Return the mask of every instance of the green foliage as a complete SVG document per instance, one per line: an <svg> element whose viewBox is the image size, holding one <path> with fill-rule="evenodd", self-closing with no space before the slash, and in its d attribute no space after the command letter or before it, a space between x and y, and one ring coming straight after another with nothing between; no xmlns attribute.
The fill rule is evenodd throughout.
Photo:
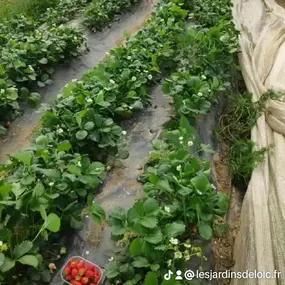
<svg viewBox="0 0 285 285"><path fill-rule="evenodd" d="M228 210L228 199L226 195L214 192L214 188L210 183L210 166L208 162L199 158L201 152L212 152L211 147L198 143L193 127L188 123L198 116L208 113L217 93L230 89L230 70L234 64L235 54L237 50L237 36L232 25L226 16L221 16L218 22L212 26L205 29L200 27L205 24L201 16L198 28L189 28L183 33L177 34L178 44L178 51L169 63L179 70L164 81L163 88L164 93L173 97L173 101L177 116L176 121L163 135L163 139L154 141L148 164L140 180L144 185L144 196L127 211L121 208L114 209L109 219L109 224L114 240L119 241L120 249L115 260L107 265L107 277L112 283L125 284L163 284L163 276L169 269L174 272L187 268L188 261L193 257L201 258L201 268L205 259L201 248L193 243L196 231L200 238L208 240L214 235L221 236L226 227L216 223ZM152 205L147 212L145 208L146 203ZM189 147L196 152L189 152Z"/></svg>
<svg viewBox="0 0 285 285"><path fill-rule="evenodd" d="M203 115L208 113L214 100L214 94L218 92L223 90L217 77L207 81L205 75L204 78L197 76L192 76L189 71L184 71L177 73L173 73L169 79L166 79L163 85L163 90L165 94L170 95L173 99L175 109L180 116L186 115L184 116L196 118L199 115Z"/></svg>
<svg viewBox="0 0 285 285"><path fill-rule="evenodd" d="M105 177L105 168L103 164L99 162L91 162L89 158L73 152L71 148L71 144L67 141L53 145L54 142L51 136L37 136L34 143L29 149L11 156L10 157L10 163L2 167L1 173L5 178L0 179L1 207L1 217L0 240L8 245L9 251L4 252L5 260L14 261L10 268L5 270L0 267L2 274L9 271L7 279L18 271L16 260L23 264L30 265L36 267L43 262L38 253L38 246L47 241L50 233L56 233L62 228L69 228L80 229L83 225L80 218L80 214L86 200L86 196L95 188L97 188ZM19 259L11 254L11 250L16 250L24 241L29 241L33 248L32 253L33 258L29 258ZM89 205L89 213L97 220L104 218L104 214L96 204ZM5 229L5 235L2 235L1 229ZM36 257L37 263L34 263Z"/></svg>
<svg viewBox="0 0 285 285"><path fill-rule="evenodd" d="M254 146L255 146L254 142L250 140L237 140L232 143L230 147L229 154L229 161L231 169L232 176L233 182L236 185L243 187L249 183L251 176L252 171L254 170L256 166L264 160L264 156L268 149L266 148L262 148L259 150L255 150Z"/></svg>
<svg viewBox="0 0 285 285"><path fill-rule="evenodd" d="M212 237L215 218L224 216L228 207L227 195L215 193L209 181L209 163L198 158L193 154L189 153L189 142L193 143L195 137L193 131L186 118L182 117L180 123L180 129L165 132L163 140L157 140L153 142L153 149L150 154L150 159L141 180L144 184L144 197L138 201L127 211L120 207L113 210L109 218L109 224L113 238L119 241L122 248L116 260L107 265L107 277L114 283L123 283L132 280L132 284L141 284L142 277L146 276L145 282L162 282L164 274L167 273L167 267L174 271L186 269L188 259L195 256L201 259L201 266L205 258L201 249L190 241L194 238L189 229L197 227L200 237L208 240Z"/></svg>
<svg viewBox="0 0 285 285"><path fill-rule="evenodd" d="M259 163L263 161L265 152L269 150L266 148L261 148L260 150L256 150L253 143L250 139L250 134L251 130L255 125L258 119L264 111L266 101L269 99L278 99L278 95L272 91L269 91L262 95L259 101L253 102L252 94L248 93L238 94L231 94L228 98L227 107L223 115L220 120L218 132L218 136L229 145L229 161L232 173L232 179L234 183L244 189L249 182L253 170Z"/></svg>
<svg viewBox="0 0 285 285"><path fill-rule="evenodd" d="M41 87L51 83L48 82L50 75L49 74L50 69L53 65L66 57L74 56L77 55L77 48L83 44L83 38L80 33L74 30L66 28L53 28L49 30L36 30L30 33L12 41L8 39L9 33L7 36L7 44L1 48L2 56L0 62L10 79L19 84L24 84L24 83L38 80Z"/></svg>
<svg viewBox="0 0 285 285"><path fill-rule="evenodd" d="M39 250L58 230L74 228L79 231L83 226L80 215L84 202L88 201L88 212L96 222L101 223L105 218L104 210L94 203L89 195L99 186L105 177L105 167L102 163L110 156L114 159L127 157L124 139L126 133L115 121L129 116L149 103L148 87L174 69L178 69L178 79L171 77L169 81L168 92L184 100L186 96L195 99L194 94L202 92L204 100L194 104L195 111L204 113L209 110L207 100L213 101L213 94L226 86L224 75L232 59L226 52L234 41L234 37L227 38L223 33L230 33L227 24L220 24L216 29L202 30L201 40L194 31L184 32L185 20L188 12L183 8L184 0L162 0L156 11L140 32L132 39L128 38L125 46L115 48L98 66L83 76L82 80L71 82L63 89L54 103L47 107L42 119L42 125L33 138L33 143L29 149L10 156L10 162L1 168L0 193L0 238L9 249L0 254L0 277L8 283L33 284L29 277L20 279L18 273L28 272L33 279L49 281L50 277L45 270L43 258ZM119 257L107 266L107 277L113 281L124 281L128 284L160 284L167 270L185 269L190 258L195 256L200 258L202 266L205 259L201 248L193 243L194 234L185 228L197 229L200 237L209 240L215 231L214 220L223 216L227 209L227 197L214 192L209 180L209 164L198 156L201 151L209 150L209 146L199 145L187 118L179 111L180 127L165 132L162 140L156 141L146 170L141 179L144 183L145 196L136 202L130 210L115 208L108 222L113 236L122 245ZM188 41L193 43L193 37L201 44L198 50L192 49L198 61L193 61L190 56ZM49 64L49 56L35 57L41 67ZM28 35L35 33L30 21L18 29L29 29ZM44 71L36 81L46 83L49 79ZM3 36L4 45L12 44L17 38L13 38L11 43ZM188 153L193 143L196 147L197 153ZM225 47L222 54L215 49ZM204 93L206 86L213 90ZM108 8L112 13L118 13L112 8Z"/></svg>
<svg viewBox="0 0 285 285"><path fill-rule="evenodd" d="M0 121L4 120L6 118L13 119L13 115L11 118L12 113L14 116L19 110L19 106L17 101L18 97L18 91L13 82L9 81L7 76L2 66L0 64L0 111L1 109L0 117Z"/></svg>
<svg viewBox="0 0 285 285"><path fill-rule="evenodd" d="M87 1L85 0L58 0L58 2L56 6L47 8L45 13L41 21L50 24L56 24L58 25L64 23L68 21L81 9L85 6L86 6Z"/></svg>
<svg viewBox="0 0 285 285"><path fill-rule="evenodd" d="M183 33L183 28L187 12L172 2L162 5L155 15L134 38L127 40L126 46L118 47L110 51L110 53L96 68L85 74L82 80L72 82L64 88L58 98L42 119L43 126L41 134L53 133L54 137L64 139L69 139L77 151L88 153L93 157L102 161L109 155L125 158L126 154L123 138L123 130L114 122L112 118L127 117L136 111L142 109L145 104L149 103L148 88L151 83L160 78L165 67L173 69L177 64L170 59L175 53L175 49L179 34Z"/></svg>
<svg viewBox="0 0 285 285"><path fill-rule="evenodd" d="M124 11L127 10L132 7L132 5L136 4L139 0L123 0L119 1L113 0L93 0L92 2L87 8L85 12L85 22L88 27L94 30L100 30L112 21L115 15L119 14Z"/></svg>
<svg viewBox="0 0 285 285"><path fill-rule="evenodd" d="M221 118L219 127L218 134L222 138L228 140L231 144L238 140L250 138L250 133L262 111L260 107L258 102L253 102L252 93L244 93L242 94L232 94L228 96L227 101L227 107L224 113Z"/></svg>
<svg viewBox="0 0 285 285"><path fill-rule="evenodd" d="M213 1L209 0L195 0L194 3L194 11L193 15L196 22L202 25L202 26L211 27L216 25L221 19L231 21L232 5L228 0L217 0Z"/></svg>
<svg viewBox="0 0 285 285"><path fill-rule="evenodd" d="M40 18L47 8L51 7L57 4L59 0L44 0L46 1L38 0L2 0L0 4L0 13L1 19L8 17L12 17L21 13L24 13L36 19L36 18Z"/></svg>
<svg viewBox="0 0 285 285"><path fill-rule="evenodd" d="M173 73L169 79L166 79L163 85L163 92L172 97L176 113L180 116L184 115L195 120L198 116L207 114L210 110L212 103L214 103L218 94L229 90L231 86L230 82L231 78L231 69L235 61L235 53L237 50L237 34L231 22L222 16L216 24L203 29L199 24L197 28L188 28L179 38L179 52L175 59L179 61L178 68L178 72Z"/></svg>
<svg viewBox="0 0 285 285"><path fill-rule="evenodd" d="M19 108L18 101L23 100L28 101L29 104L34 107L40 99L40 95L36 93L32 93L26 88L20 88L30 86L32 82L37 82L40 87L52 84L50 77L53 71L52 67L58 62L70 57L78 55L78 48L83 44L83 37L81 33L71 29L60 27L57 28L53 27L49 29L45 28L37 28L37 23L31 19L20 15L0 24L0 47L1 53L0 66L1 88L0 103L1 113L0 120L11 120L17 115Z"/></svg>
<svg viewBox="0 0 285 285"><path fill-rule="evenodd" d="M43 126L34 134L32 146L24 151L10 156L9 163L1 167L0 184L0 239L10 249L2 252L5 268L0 267L0 278L10 284L17 282L31 284L30 275L33 280L50 280L50 275L45 269L41 248L61 229L72 229L79 230L83 228L80 213L87 199L88 201L88 212L95 222L101 223L105 218L104 210L92 202L91 198L87 198L102 182L105 177L105 166L100 162L94 160L106 161L107 157L113 159L126 158L128 154L125 148L124 138L126 133L113 119L123 118L142 108L150 101L146 89L157 79L161 79L164 68L175 68L176 64L172 59L178 40L178 35L182 33L187 12L176 4L171 2L162 4L161 8L136 37L128 40L126 46L113 49L107 57L94 69L88 73L79 81L72 81L64 88L52 106L44 106L45 112L41 120ZM143 204L145 214L152 212L139 221L151 232L158 222L152 203L147 202ZM32 243L34 247L18 260L14 256L12 251L25 241ZM172 227L167 228L168 235L181 233L184 227L181 223L174 223ZM52 55L38 56L35 49L36 61L45 69ZM24 24L18 28L28 31L29 35L34 33L32 21L21 18ZM145 238L152 243L159 242L160 234L149 235ZM138 257L133 265L139 268L147 265L144 259ZM11 69L11 73L15 78L26 75ZM45 83L48 79L43 71L41 78ZM150 268L159 269L155 263ZM22 93L26 96L27 90L22 89ZM22 60L18 67L22 71ZM38 70L35 63L34 71ZM139 277L134 275L135 280Z"/></svg>

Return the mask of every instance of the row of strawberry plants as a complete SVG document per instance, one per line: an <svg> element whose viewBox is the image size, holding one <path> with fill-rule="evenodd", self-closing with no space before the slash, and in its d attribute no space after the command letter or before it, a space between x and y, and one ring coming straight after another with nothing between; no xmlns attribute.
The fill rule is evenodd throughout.
<svg viewBox="0 0 285 285"><path fill-rule="evenodd" d="M172 59L175 52L179 37L183 30L187 11L180 8L182 4L167 0L163 1L145 27L132 39L128 40L126 46L113 49L107 57L93 70L84 76L82 80L69 83L62 91L57 99L42 117L42 126L35 135L29 148L11 156L9 163L1 167L0 190L1 199L0 204L1 213L0 232L0 275L3 284L34 284L37 280L49 281L50 276L43 258L45 252L44 247L46 243L58 238L57 233L63 229L82 229L81 211L88 194L98 188L110 167L94 160L106 161L107 157L123 158L128 154L122 147L125 133L119 125L115 124L113 119L128 116L148 102L147 88L157 78L161 78L164 68L176 65ZM104 217L102 209L91 202L88 209L100 220Z"/></svg>
<svg viewBox="0 0 285 285"><path fill-rule="evenodd" d="M115 16L119 14L123 11L130 9L133 5L139 2L139 0L123 0L119 1L113 0L93 0L91 4L86 8L85 15L85 22L87 26L93 30L99 30L106 26L107 25L113 20Z"/></svg>
<svg viewBox="0 0 285 285"><path fill-rule="evenodd" d="M109 55L94 69L83 76L82 80L70 83L61 93L42 119L42 125L41 134L54 133L62 139L70 138L77 150L86 153L92 150L91 156L102 161L112 150L115 155L118 151L118 142L121 136L120 130L113 120L128 117L135 111L140 110L151 100L147 90L151 84L160 79L166 71L175 68L178 62L174 58L176 48L182 34L187 11L170 1L159 6L155 15L135 37L128 40L126 45L111 50ZM61 129L58 135L58 128Z"/></svg>
<svg viewBox="0 0 285 285"><path fill-rule="evenodd" d="M55 7L51 7L47 9L43 16L43 17L40 22L46 23L50 25L54 25L55 24L57 25L68 22L70 20L82 9L86 6L89 1L85 0L60 0Z"/></svg>
<svg viewBox="0 0 285 285"><path fill-rule="evenodd" d="M218 134L218 138L226 147L228 154L228 161L231 171L232 181L240 190L245 191L250 180L251 174L255 167L263 161L268 148L256 148L254 142L250 140L250 134L251 130L255 125L258 118L264 112L265 102L269 99L278 98L278 95L271 91L264 93L259 101L253 102L251 93L244 92L244 85L241 74L236 72L235 77L235 81L239 84L235 84L235 92L228 92L227 104L222 116L219 121ZM231 7L227 5L227 0L217 0L215 2L208 0L205 6L205 1L197 0L197 4L195 7L196 14L196 19L200 21L205 26L210 26L218 20L222 13L224 20L228 21L226 29L221 24L219 29L224 29L224 33L222 39L229 51L235 53L237 49L236 46L236 36L233 28L233 24L229 22L231 18ZM223 75L223 70L227 70L232 67L233 59L225 57L217 62L224 63L219 72ZM210 13L211 17L207 17Z"/></svg>
<svg viewBox="0 0 285 285"><path fill-rule="evenodd" d="M227 13L217 14L219 10L215 7L217 21L209 27L207 19L200 15L200 1L193 2L197 27L188 29L181 38L177 56L180 60L177 71L164 81L163 88L164 93L173 97L173 104L177 119L168 124L168 128L164 131L162 140L153 141L153 149L150 153L150 158L140 179L144 188L144 196L135 203L133 207L128 210L120 207L114 209L109 218L108 223L110 227L113 239L120 245L117 256L107 265L107 276L112 284L143 284L147 285L160 284L188 284L187 281L175 281L175 273L169 281L163 279L170 269L173 272L188 270L190 260L195 257L201 260L199 269L203 271L203 264L206 259L197 239L210 240L213 234L220 235L224 232L225 226L220 223L228 208L228 196L216 192L214 187L210 182L210 163L199 156L201 152L211 151L210 147L200 143L194 128L197 118L208 113L216 99L217 94L230 91L231 87L230 81L231 69L234 65L237 48L237 36L232 23L228 20L231 6L229 1L224 2ZM213 5L213 1L203 2L203 9L210 10ZM198 282L192 284L200 284L199 280L191 282Z"/></svg>
<svg viewBox="0 0 285 285"><path fill-rule="evenodd" d="M38 23L24 16L18 16L0 24L0 48L1 52L0 67L0 114L0 122L14 119L20 110L19 101L23 100L28 101L33 107L41 97L38 93L30 92L36 82L41 87L52 84L50 76L53 72L53 66L60 61L73 56L77 56L84 40L82 33L72 29L62 27L42 28L37 28ZM6 129L1 128L0 133Z"/></svg>
<svg viewBox="0 0 285 285"><path fill-rule="evenodd" d="M120 247L119 254L107 266L107 276L112 284L144 284L148 285L159 284L177 284L174 279L167 281L163 278L169 271L176 272L177 270L186 271L188 262L194 257L200 259L201 269L206 259L199 243L194 242L197 237L197 230L201 238L208 240L212 237L213 228L217 232L221 229L214 224L215 220L222 217L227 212L228 200L226 195L216 193L214 187L210 182L210 165L208 161L199 158L199 153L205 150L205 146L200 146L194 130L186 117L181 117L178 128L164 132L162 140L153 141L153 149L150 154L150 158L144 173L140 179L144 184L144 197L138 200L128 211L120 207L113 209L108 221L114 240L119 241ZM188 149L196 147L196 153L190 153Z"/></svg>
<svg viewBox="0 0 285 285"><path fill-rule="evenodd" d="M41 87L52 84L51 76L53 72L52 66L59 61L70 56L77 56L79 48L83 42L83 38L82 34L75 30L56 26L69 20L82 8L86 6L88 1L84 0L60 0L54 8L48 8L40 20L34 20L23 15L18 15L3 21L0 25L0 35L1 51L3 54L0 64L1 73L0 76L1 82L0 107L1 111L0 120L5 127L9 126L4 122L12 120L20 113L19 101L28 101L32 106L36 105L40 98L39 94L35 92L30 92L29 89L33 89L32 83L36 82ZM125 1L118 3L103 0L92 3L86 8L86 23L89 27L98 29L103 27L110 23L115 15L131 7L136 1ZM0 135L6 134L6 129L0 124ZM47 23L43 27L38 30L38 26L43 23ZM28 88L21 89L23 86Z"/></svg>

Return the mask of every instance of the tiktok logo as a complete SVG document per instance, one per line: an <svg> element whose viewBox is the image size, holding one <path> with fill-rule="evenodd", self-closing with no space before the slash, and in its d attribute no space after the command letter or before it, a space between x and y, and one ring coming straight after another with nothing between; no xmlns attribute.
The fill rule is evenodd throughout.
<svg viewBox="0 0 285 285"><path fill-rule="evenodd" d="M164 275L164 279L166 280L170 280L172 275L173 275L173 273L170 269L167 274Z"/></svg>
<svg viewBox="0 0 285 285"><path fill-rule="evenodd" d="M183 280L182 273L182 271L181 270L177 270L176 275L175 281L176 280ZM164 279L167 280L171 280L171 277L174 273L170 270L168 270L168 273L164 275Z"/></svg>

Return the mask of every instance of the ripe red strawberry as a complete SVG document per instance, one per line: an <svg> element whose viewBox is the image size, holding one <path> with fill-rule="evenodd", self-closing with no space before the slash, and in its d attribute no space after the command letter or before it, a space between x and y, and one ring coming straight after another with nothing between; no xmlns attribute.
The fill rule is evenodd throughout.
<svg viewBox="0 0 285 285"><path fill-rule="evenodd" d="M71 280L70 283L73 285L75 285L76 280L75 282L75 280Z"/></svg>
<svg viewBox="0 0 285 285"><path fill-rule="evenodd" d="M85 274L86 277L89 278L93 278L95 275L94 271L88 270L87 270Z"/></svg>
<svg viewBox="0 0 285 285"><path fill-rule="evenodd" d="M100 278L100 276L96 275L94 279L95 279L96 282L98 282Z"/></svg>
<svg viewBox="0 0 285 285"><path fill-rule="evenodd" d="M64 268L64 275L66 276L70 274L71 270L72 269L68 266Z"/></svg>
<svg viewBox="0 0 285 285"><path fill-rule="evenodd" d="M74 285L82 285L82 283L78 281L76 281L75 280Z"/></svg>
<svg viewBox="0 0 285 285"><path fill-rule="evenodd" d="M78 274L78 270L75 268L73 268L71 272L71 275L74 279Z"/></svg>
<svg viewBox="0 0 285 285"><path fill-rule="evenodd" d="M78 261L72 261L70 264L71 269L72 268L76 268L77 262Z"/></svg>
<svg viewBox="0 0 285 285"><path fill-rule="evenodd" d="M96 283L89 283L89 285L96 285Z"/></svg>
<svg viewBox="0 0 285 285"><path fill-rule="evenodd" d="M77 269L85 268L84 267L84 262L85 261L81 260L76 264Z"/></svg>
<svg viewBox="0 0 285 285"><path fill-rule="evenodd" d="M87 264L86 268L88 269L86 270L95 271L95 266L91 264Z"/></svg>
<svg viewBox="0 0 285 285"><path fill-rule="evenodd" d="M81 282L81 284L88 284L89 280L87 277L82 277Z"/></svg>
<svg viewBox="0 0 285 285"><path fill-rule="evenodd" d="M71 275L67 275L65 278L65 280L70 281L72 280L72 276Z"/></svg>
<svg viewBox="0 0 285 285"><path fill-rule="evenodd" d="M80 268L78 272L78 273L80 276L84 276L87 270L86 268Z"/></svg>

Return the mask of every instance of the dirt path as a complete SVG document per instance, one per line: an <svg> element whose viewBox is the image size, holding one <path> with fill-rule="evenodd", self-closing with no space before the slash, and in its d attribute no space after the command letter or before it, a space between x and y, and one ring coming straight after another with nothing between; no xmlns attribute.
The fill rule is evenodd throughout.
<svg viewBox="0 0 285 285"><path fill-rule="evenodd" d="M123 43L124 39L123 34L126 30L130 34L134 34L150 16L153 6L158 1L148 0L142 0L138 6L137 6L131 11L122 15L120 21L116 22L110 27L101 32L93 33L85 31L88 46L90 50L89 52L67 63L58 66L53 76L53 85L39 90L42 96L41 103L51 103L56 97L64 86L73 79L81 78L81 76L101 61L109 50L119 44ZM8 159L6 155L12 153L29 145L33 130L39 126L41 115L33 109L26 109L23 116L18 118L12 123L7 136L3 137L0 141L0 162L4 162ZM78 26L78 21L72 21L69 26Z"/></svg>

